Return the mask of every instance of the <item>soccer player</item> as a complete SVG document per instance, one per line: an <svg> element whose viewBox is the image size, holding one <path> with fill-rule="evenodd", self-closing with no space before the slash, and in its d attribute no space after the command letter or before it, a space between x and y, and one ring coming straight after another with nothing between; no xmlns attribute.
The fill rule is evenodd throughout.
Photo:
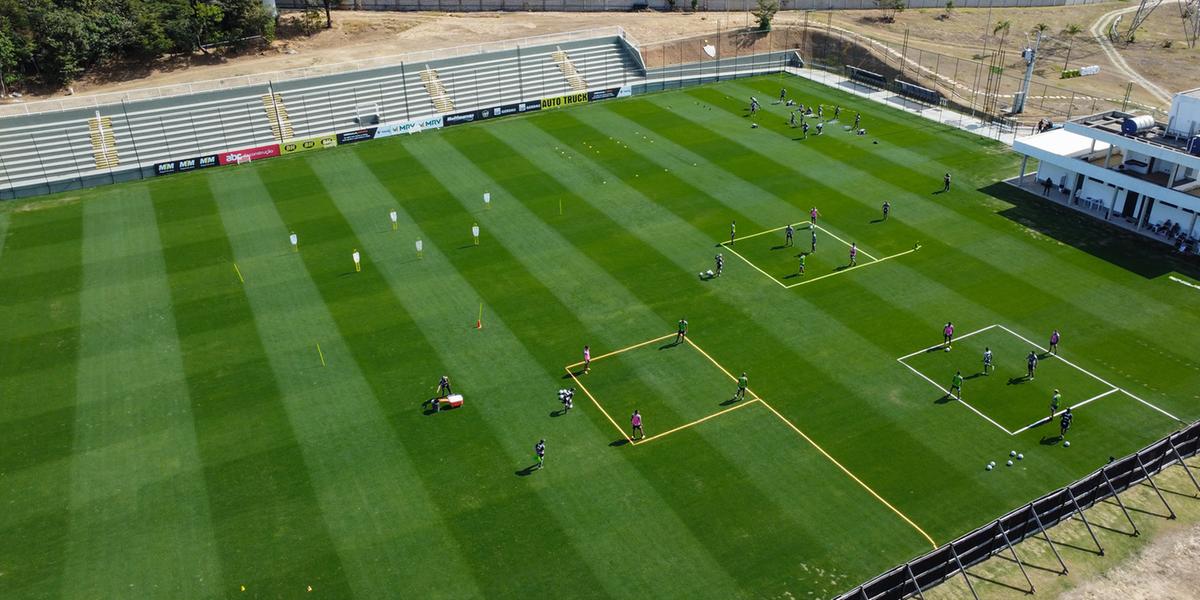
<svg viewBox="0 0 1200 600"><path fill-rule="evenodd" d="M730 233L730 245L734 245L736 236L736 220L731 221Z"/></svg>
<svg viewBox="0 0 1200 600"><path fill-rule="evenodd" d="M645 436L643 428L643 420L638 410L634 410L631 416L632 437L635 439L644 438Z"/></svg>
<svg viewBox="0 0 1200 600"><path fill-rule="evenodd" d="M790 115L790 125L793 129L797 126L796 119L795 111L792 111Z"/></svg>
<svg viewBox="0 0 1200 600"><path fill-rule="evenodd" d="M1058 353L1058 344L1061 338L1059 331L1057 329L1053 329L1049 342L1050 344L1050 352L1055 355L1059 354Z"/></svg>
<svg viewBox="0 0 1200 600"><path fill-rule="evenodd" d="M882 205L882 216L883 220L887 220L890 212L890 202L884 201Z"/></svg>
<svg viewBox="0 0 1200 600"><path fill-rule="evenodd" d="M951 189L951 173L945 173L943 180L944 186L942 191L947 192Z"/></svg>
<svg viewBox="0 0 1200 600"><path fill-rule="evenodd" d="M584 369L583 371L585 374L590 371L590 361L591 363L590 346L586 344L583 350L584 365Z"/></svg>
<svg viewBox="0 0 1200 600"><path fill-rule="evenodd" d="M1060 418L1060 439L1064 438L1072 423L1073 417L1070 407L1067 407Z"/></svg>
<svg viewBox="0 0 1200 600"><path fill-rule="evenodd" d="M758 109L759 105L757 99L751 96L750 111L751 115L754 116Z"/></svg>
<svg viewBox="0 0 1200 600"><path fill-rule="evenodd" d="M715 257L715 277L720 277L723 271L723 266L724 262L722 253L718 253Z"/></svg>
<svg viewBox="0 0 1200 600"><path fill-rule="evenodd" d="M736 401L744 400L746 391L748 386L748 379L746 374L744 371L738 379L738 387L733 398Z"/></svg>
<svg viewBox="0 0 1200 600"><path fill-rule="evenodd" d="M948 396L954 396L961 401L962 395L962 389L963 378L960 371L956 371L956 373L953 377Z"/></svg>
<svg viewBox="0 0 1200 600"><path fill-rule="evenodd" d="M834 118L835 120L839 119L840 115L840 105L836 105L835 108L834 114Z"/></svg>
<svg viewBox="0 0 1200 600"><path fill-rule="evenodd" d="M1061 394L1059 390L1055 389L1051 399L1050 408L1050 415L1048 420L1051 422L1060 405L1061 399Z"/></svg>
<svg viewBox="0 0 1200 600"><path fill-rule="evenodd" d="M816 230L812 228L811 233L811 248L810 253L815 253L816 248L817 244L817 239Z"/></svg>
<svg viewBox="0 0 1200 600"><path fill-rule="evenodd" d="M298 237L295 232L291 232L289 236L289 241L294 252L298 252Z"/></svg>
<svg viewBox="0 0 1200 600"><path fill-rule="evenodd" d="M794 245L794 242L793 238L794 234L794 229L792 225L788 224L785 229L785 246L790 247Z"/></svg>
<svg viewBox="0 0 1200 600"><path fill-rule="evenodd" d="M471 229L474 240L474 245L478 246L480 242L479 241L480 229L477 223L474 223Z"/></svg>
<svg viewBox="0 0 1200 600"><path fill-rule="evenodd" d="M445 397L452 394L451 384L448 375L442 375L438 383L437 390L437 397Z"/></svg>
<svg viewBox="0 0 1200 600"><path fill-rule="evenodd" d="M952 322L947 322L943 329L943 342L944 346L948 349L952 347L954 328Z"/></svg>
<svg viewBox="0 0 1200 600"><path fill-rule="evenodd" d="M994 370L993 361L993 354L989 347L985 347L983 355L983 373L985 376L990 374Z"/></svg>
<svg viewBox="0 0 1200 600"><path fill-rule="evenodd" d="M540 439L535 445L535 458L537 462L537 469L541 470L544 466L545 454L545 443L544 439Z"/></svg>
<svg viewBox="0 0 1200 600"><path fill-rule="evenodd" d="M855 130L860 130L861 115L860 113L856 113L854 124L852 129Z"/></svg>
<svg viewBox="0 0 1200 600"><path fill-rule="evenodd" d="M392 228L393 232L394 231L398 230L398 214L396 210L391 210L389 213L389 217L391 222Z"/></svg>
<svg viewBox="0 0 1200 600"><path fill-rule="evenodd" d="M674 343L677 344L681 343L686 336L688 332L688 322L684 319L681 318L677 325L677 335Z"/></svg>
<svg viewBox="0 0 1200 600"><path fill-rule="evenodd" d="M798 257L799 259L799 269L798 274L802 276L805 274L806 258L806 254L802 253Z"/></svg>
<svg viewBox="0 0 1200 600"><path fill-rule="evenodd" d="M572 388L562 389L558 390L558 396L560 401L563 405L563 411L566 412L573 408L573 396L575 391L573 387Z"/></svg>
<svg viewBox="0 0 1200 600"><path fill-rule="evenodd" d="M810 210L810 219L811 225L815 226L818 218L820 214L816 207L812 207Z"/></svg>
<svg viewBox="0 0 1200 600"><path fill-rule="evenodd" d="M355 272L361 272L361 256L358 250L354 249L352 253L352 257L355 267Z"/></svg>
<svg viewBox="0 0 1200 600"><path fill-rule="evenodd" d="M786 97L787 91L785 88L781 88L780 93L779 100L781 103L785 101Z"/></svg>
<svg viewBox="0 0 1200 600"><path fill-rule="evenodd" d="M816 133L817 135L821 135L823 133L823 129L824 125L822 122L818 122L816 126Z"/></svg>
<svg viewBox="0 0 1200 600"><path fill-rule="evenodd" d="M1034 379L1036 368L1039 360L1036 351L1031 350L1027 357L1027 379L1031 381Z"/></svg>
<svg viewBox="0 0 1200 600"><path fill-rule="evenodd" d="M801 126L803 137L803 139L806 139L809 128L807 121L803 121L801 122Z"/></svg>
<svg viewBox="0 0 1200 600"><path fill-rule="evenodd" d="M857 248L856 243L852 243L849 252L849 266L852 267L856 266L856 259L858 251Z"/></svg>
<svg viewBox="0 0 1200 600"><path fill-rule="evenodd" d="M823 105L819 104L818 107L817 111L817 115L819 119L823 119Z"/></svg>

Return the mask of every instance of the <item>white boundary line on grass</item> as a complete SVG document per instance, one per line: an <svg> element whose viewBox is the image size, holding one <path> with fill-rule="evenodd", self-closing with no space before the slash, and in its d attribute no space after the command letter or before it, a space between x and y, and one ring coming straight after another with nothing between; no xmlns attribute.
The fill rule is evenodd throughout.
<svg viewBox="0 0 1200 600"><path fill-rule="evenodd" d="M955 400L965 406L973 412L1009 435L1014 435L1014 433L1001 425L965 401L960 398L955 398ZM927 381L943 392L948 397L950 397L950 392L939 384L910 365L906 363L901 359L896 359L902 364L919 376Z"/></svg>
<svg viewBox="0 0 1200 600"><path fill-rule="evenodd" d="M918 250L919 246L912 249L885 257L881 259L874 259L870 262L849 267L799 282L783 286L787 289L814 282L831 276L844 274L853 270L869 266L912 253Z"/></svg>
<svg viewBox="0 0 1200 600"><path fill-rule="evenodd" d="M722 246L723 246L754 269L775 283L776 283L787 290L788 286L764 271L752 262L733 249L733 247L727 243L723 243Z"/></svg>
<svg viewBox="0 0 1200 600"><path fill-rule="evenodd" d="M1049 354L1049 358L1055 358L1086 375L1109 387L1109 390L1071 406L1072 409L1081 407L1096 400L1118 392L1122 393L1152 409L1176 421L1185 423L1178 417L1081 367L1057 354ZM905 362L909 358L943 347L943 344L937 344L908 354L896 360L949 396L949 391L915 368ZM1026 337L1001 324L994 324L956 337L957 341L995 328L999 328L1038 349L1045 353L1050 351ZM1048 420L1044 418L1015 431L1010 431L966 402L958 398L958 401L981 417L1010 435L1017 435L1047 421ZM1063 411L1058 411L1054 416L1061 415Z"/></svg>
<svg viewBox="0 0 1200 600"><path fill-rule="evenodd" d="M1047 422L1051 421L1055 418L1063 414L1065 410L1056 411L1051 417L1040 419L1011 433L1016 435ZM1076 409L1094 401L1122 390L1114 388L1085 400L1069 407L1071 410Z"/></svg>

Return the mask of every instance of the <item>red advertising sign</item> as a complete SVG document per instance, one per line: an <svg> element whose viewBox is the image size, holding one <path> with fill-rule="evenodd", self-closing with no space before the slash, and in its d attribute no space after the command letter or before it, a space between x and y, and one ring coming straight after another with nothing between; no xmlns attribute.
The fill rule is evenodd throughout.
<svg viewBox="0 0 1200 600"><path fill-rule="evenodd" d="M274 144L221 153L218 155L219 165L237 164L240 161L246 161L259 160L272 157L280 156L280 146L277 144Z"/></svg>

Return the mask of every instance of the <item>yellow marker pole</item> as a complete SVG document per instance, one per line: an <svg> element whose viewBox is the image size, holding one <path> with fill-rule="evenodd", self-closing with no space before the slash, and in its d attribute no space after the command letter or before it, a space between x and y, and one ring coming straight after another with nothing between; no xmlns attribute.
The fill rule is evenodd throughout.
<svg viewBox="0 0 1200 600"><path fill-rule="evenodd" d="M233 265L240 282L244 284L244 279L236 263L233 264Z"/></svg>
<svg viewBox="0 0 1200 600"><path fill-rule="evenodd" d="M319 343L316 344L322 366L325 367L326 363L321 350Z"/></svg>
<svg viewBox="0 0 1200 600"><path fill-rule="evenodd" d="M477 320L476 329L482 329L482 315L483 305L482 301L480 305L479 314Z"/></svg>

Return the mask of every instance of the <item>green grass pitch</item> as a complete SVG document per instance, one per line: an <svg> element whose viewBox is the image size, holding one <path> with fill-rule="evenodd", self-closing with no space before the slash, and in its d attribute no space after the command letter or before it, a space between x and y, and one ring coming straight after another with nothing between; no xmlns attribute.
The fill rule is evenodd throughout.
<svg viewBox="0 0 1200 600"><path fill-rule="evenodd" d="M1014 508L1200 416L1196 290L1167 281L1172 272L1195 278L1195 265L1173 264L1159 250L994 183L1016 172L1017 158L994 143L798 79L769 77L726 82L0 206L0 598L581 597L827 597ZM849 270L846 245L823 236L803 286L779 232L739 240L721 278L703 279L735 219L741 236L804 222L815 205L827 230L880 260ZM773 97L783 84L793 99L862 112L865 137L832 125L802 141L782 105L766 105L750 127L748 97ZM998 327L960 340L951 353L919 351L937 343L946 320L964 334L997 324L1040 344L1055 327L1063 332L1062 359L1045 358L1034 382L1019 381L1028 344ZM574 411L560 415L556 389L575 384L566 370L589 344L595 357L671 333L681 316L690 322L692 344L664 347L672 338L598 360L579 380L597 400L577 392ZM1042 416L1055 386L1069 406L1116 389L1078 408L1069 450L1053 440L1048 426L1019 430ZM983 344L997 352L997 374L968 379L964 404L941 398L955 368L974 375ZM444 373L467 400L462 408L429 415L420 407ZM627 444L628 416L636 407L645 417L649 442ZM743 370L753 392L744 403L726 405ZM984 471L1014 449L1026 455L1015 467ZM547 443L546 468L531 472L534 442ZM944 172L954 173L954 189L938 194ZM796 247L807 250L808 230L800 227Z"/></svg>

